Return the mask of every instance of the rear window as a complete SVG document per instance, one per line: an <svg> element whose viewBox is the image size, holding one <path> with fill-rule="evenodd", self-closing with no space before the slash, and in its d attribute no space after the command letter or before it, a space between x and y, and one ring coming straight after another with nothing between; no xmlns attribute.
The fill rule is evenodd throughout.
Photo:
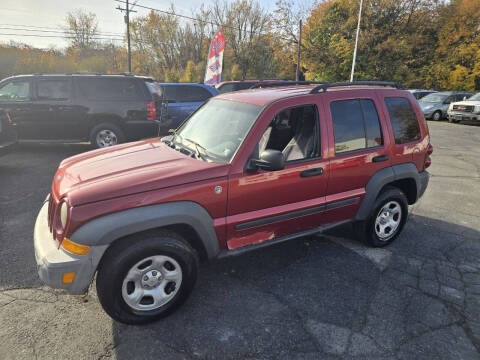
<svg viewBox="0 0 480 360"><path fill-rule="evenodd" d="M183 103L188 102L204 102L213 95L207 90L199 86L187 85L175 86L177 85L167 85L169 86L164 86L166 98L171 102Z"/></svg>
<svg viewBox="0 0 480 360"><path fill-rule="evenodd" d="M142 92L134 79L120 78L78 78L77 81L80 89L84 96L91 100L137 100L142 98Z"/></svg>
<svg viewBox="0 0 480 360"><path fill-rule="evenodd" d="M70 79L39 79L37 82L37 96L39 100L68 100L70 97L71 86L70 85Z"/></svg>
<svg viewBox="0 0 480 360"><path fill-rule="evenodd" d="M334 101L330 105L333 125L334 129L335 145L335 153L341 153L384 145L377 111L372 100L366 99L351 99L347 100Z"/></svg>
<svg viewBox="0 0 480 360"><path fill-rule="evenodd" d="M251 83L228 83L221 86L217 89L220 94L226 93L228 92L244 90L251 88L254 85Z"/></svg>
<svg viewBox="0 0 480 360"><path fill-rule="evenodd" d="M418 121L408 99L399 97L391 97L389 98L385 98L385 103L387 107L394 134L396 144L402 144L414 141L419 140L421 136Z"/></svg>

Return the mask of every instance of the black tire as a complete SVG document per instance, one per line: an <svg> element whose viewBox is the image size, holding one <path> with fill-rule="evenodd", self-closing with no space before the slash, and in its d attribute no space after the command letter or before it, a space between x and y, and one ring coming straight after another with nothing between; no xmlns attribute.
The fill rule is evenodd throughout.
<svg viewBox="0 0 480 360"><path fill-rule="evenodd" d="M386 186L378 196L374 204L372 212L367 220L363 221L354 222L354 230L356 237L367 245L374 247L383 247L392 243L398 236L401 232L406 222L408 215L408 201L404 193L398 188L391 186ZM378 236L375 230L375 222L378 215L383 206L393 201L399 204L401 208L401 216L399 225L394 232L386 238L383 239Z"/></svg>
<svg viewBox="0 0 480 360"><path fill-rule="evenodd" d="M125 137L124 133L117 125L110 123L100 123L93 128L90 133L90 144L96 148L101 148L118 144L125 142ZM115 137L115 141L108 145L102 145L101 142L97 141L97 136L103 132L111 133Z"/></svg>
<svg viewBox="0 0 480 360"><path fill-rule="evenodd" d="M145 324L166 316L171 313L187 299L196 282L198 266L198 257L194 249L178 234L168 231L158 231L129 237L121 240L108 249L99 266L96 282L98 297L103 308L114 320L127 324ZM182 278L180 287L174 296L165 304L155 309L140 311L127 304L122 294L122 285L127 274L138 262L156 255L167 256L175 260L181 266Z"/></svg>
<svg viewBox="0 0 480 360"><path fill-rule="evenodd" d="M434 121L438 121L442 120L442 112L438 110L436 111L432 114L432 120Z"/></svg>

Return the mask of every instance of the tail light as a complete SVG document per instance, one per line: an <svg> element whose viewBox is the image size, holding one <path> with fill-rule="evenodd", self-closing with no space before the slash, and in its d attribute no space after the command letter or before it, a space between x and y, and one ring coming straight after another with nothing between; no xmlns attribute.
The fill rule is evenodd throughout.
<svg viewBox="0 0 480 360"><path fill-rule="evenodd" d="M155 120L156 118L156 106L154 101L152 101L147 103L147 120Z"/></svg>
<svg viewBox="0 0 480 360"><path fill-rule="evenodd" d="M426 154L425 158L424 167L425 169L429 167L431 164L431 160L430 156L433 152L433 146L429 143L426 150Z"/></svg>

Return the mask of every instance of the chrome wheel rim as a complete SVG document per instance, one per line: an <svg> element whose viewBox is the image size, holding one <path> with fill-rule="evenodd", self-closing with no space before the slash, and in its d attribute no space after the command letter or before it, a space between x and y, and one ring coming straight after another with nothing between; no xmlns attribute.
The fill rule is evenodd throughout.
<svg viewBox="0 0 480 360"><path fill-rule="evenodd" d="M135 264L128 272L123 281L122 288L122 295L126 304L133 309L139 311L145 311L154 310L165 305L173 299L181 287L182 281L182 270L178 262L169 256L161 255L156 255L144 259Z"/></svg>
<svg viewBox="0 0 480 360"><path fill-rule="evenodd" d="M440 114L439 112L435 112L433 115L433 119L436 121L440 120Z"/></svg>
<svg viewBox="0 0 480 360"><path fill-rule="evenodd" d="M100 147L106 147L115 145L119 142L118 141L116 134L112 131L108 129L105 129L98 132L96 138L97 145Z"/></svg>
<svg viewBox="0 0 480 360"><path fill-rule="evenodd" d="M397 201L389 201L383 206L377 214L375 221L375 230L376 234L381 241L386 241L393 237L397 231L400 225L402 216L402 209L400 205Z"/></svg>

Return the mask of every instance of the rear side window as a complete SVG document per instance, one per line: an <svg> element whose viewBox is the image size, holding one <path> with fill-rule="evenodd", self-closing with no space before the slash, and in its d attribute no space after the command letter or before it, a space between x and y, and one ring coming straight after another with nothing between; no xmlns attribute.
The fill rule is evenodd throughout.
<svg viewBox="0 0 480 360"><path fill-rule="evenodd" d="M137 100L142 98L142 92L134 79L112 78L77 78L78 84L81 91L88 99L95 100Z"/></svg>
<svg viewBox="0 0 480 360"><path fill-rule="evenodd" d="M383 145L383 140L377 111L372 100L366 99L351 99L347 100L334 101L330 104L335 140L335 150L336 154L379 146Z"/></svg>
<svg viewBox="0 0 480 360"><path fill-rule="evenodd" d="M66 100L70 99L71 86L70 85L70 79L39 79L37 82L37 98L40 100Z"/></svg>
<svg viewBox="0 0 480 360"><path fill-rule="evenodd" d="M209 91L199 86L190 86L186 85L178 86L172 85L170 86L164 86L165 90L166 98L172 102L182 103L189 102L203 102L213 96Z"/></svg>
<svg viewBox="0 0 480 360"><path fill-rule="evenodd" d="M402 144L414 141L419 140L421 136L418 121L408 99L399 97L391 97L389 98L385 98L385 103L388 110L392 126L396 144Z"/></svg>

